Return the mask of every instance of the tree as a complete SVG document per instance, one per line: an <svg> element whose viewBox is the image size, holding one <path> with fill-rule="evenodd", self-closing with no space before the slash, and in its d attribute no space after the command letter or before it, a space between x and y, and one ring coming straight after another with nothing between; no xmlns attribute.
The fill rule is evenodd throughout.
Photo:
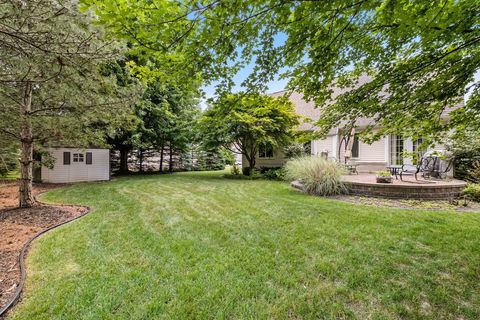
<svg viewBox="0 0 480 320"><path fill-rule="evenodd" d="M254 169L259 148L262 144L268 144L273 147L279 147L288 143L293 137L295 128L299 123L292 103L285 97L277 98L256 93L238 93L223 96L209 109L205 113L200 120L200 127L206 144L213 147L221 146L234 152L239 152L247 158L249 170Z"/></svg>
<svg viewBox="0 0 480 320"><path fill-rule="evenodd" d="M290 79L288 89L302 91L306 99L311 100L324 110L322 119L317 125L323 134L345 120L349 122L360 117L372 117L380 129L370 139L375 139L386 133L400 133L406 136L422 136L431 140L440 139L453 127L461 130L467 125L474 125L472 114L478 115L478 101L462 106L461 100L468 84L474 81L473 75L480 67L480 35L478 0L434 0L430 1L388 0L359 1L353 0L310 1L257 0L235 1L185 1L181 3L162 1L136 1L132 10L123 10L127 2L115 7L116 0L102 1L104 10L99 12L110 28L124 27L124 36L153 52L160 52L167 48L174 48L189 57L188 64L201 68L205 79L223 77L222 88L228 90L237 71L254 58L255 62L254 71L244 84L249 92L265 88L265 83L272 80L276 74L284 70L283 77ZM335 96L331 86L352 89L336 98L336 103L327 103ZM458 106L454 121L447 122L441 115L447 113L452 106ZM367 83L358 82L364 74L370 76ZM476 82L471 90L478 92L480 84ZM132 17L142 16L141 23Z"/></svg>
<svg viewBox="0 0 480 320"><path fill-rule="evenodd" d="M173 156L175 152L180 154L187 151L191 142L194 138L194 124L199 113L198 101L199 93L199 82L193 79L189 82L178 84L173 84L163 81L158 78L154 78L149 80L141 102L138 109L141 120L138 130L140 141L142 141L144 148L154 148L160 152L160 164L159 171L163 171L163 162L165 151L168 147L169 155L169 171L173 171Z"/></svg>
<svg viewBox="0 0 480 320"><path fill-rule="evenodd" d="M21 170L19 207L31 207L36 203L32 193L32 173L34 144L38 149L46 144L71 143L81 147L93 142L102 143L105 132L95 130L89 126L99 118L109 118L122 112L125 104L117 99L117 89L113 80L99 74L99 64L118 56L119 50L116 44L105 42L102 38L101 30L92 26L89 14L79 12L75 1L34 0L30 1L5 1L0 8L0 106L0 139L15 139L21 146Z"/></svg>

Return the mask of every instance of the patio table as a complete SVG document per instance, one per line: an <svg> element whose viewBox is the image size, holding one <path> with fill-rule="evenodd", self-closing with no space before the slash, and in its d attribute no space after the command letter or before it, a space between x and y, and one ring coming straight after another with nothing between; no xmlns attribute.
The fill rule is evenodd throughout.
<svg viewBox="0 0 480 320"><path fill-rule="evenodd" d="M394 174L395 176L395 177L398 181L398 176L399 172L402 168L404 166L400 165L390 165L386 167L388 171L389 170L393 176Z"/></svg>

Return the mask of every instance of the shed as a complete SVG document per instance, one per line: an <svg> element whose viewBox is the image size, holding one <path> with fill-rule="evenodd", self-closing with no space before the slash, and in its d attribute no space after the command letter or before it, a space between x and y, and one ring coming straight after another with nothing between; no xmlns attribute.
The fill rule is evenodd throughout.
<svg viewBox="0 0 480 320"><path fill-rule="evenodd" d="M50 183L68 183L86 181L101 181L110 179L110 149L90 148L85 149L71 148L65 148L50 148L49 151L55 160L52 170L42 165L40 172L40 181Z"/></svg>

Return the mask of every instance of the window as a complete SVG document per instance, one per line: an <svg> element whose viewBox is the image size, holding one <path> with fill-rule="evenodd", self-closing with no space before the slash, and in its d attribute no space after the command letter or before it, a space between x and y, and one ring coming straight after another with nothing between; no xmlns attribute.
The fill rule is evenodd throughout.
<svg viewBox="0 0 480 320"><path fill-rule="evenodd" d="M312 143L313 142L309 141L303 144L305 154L307 155L311 155L312 153Z"/></svg>
<svg viewBox="0 0 480 320"><path fill-rule="evenodd" d="M87 152L86 155L86 163L87 165L91 165L93 162L93 157L92 152Z"/></svg>
<svg viewBox="0 0 480 320"><path fill-rule="evenodd" d="M359 140L357 136L354 136L354 140L352 148L352 158L359 158Z"/></svg>
<svg viewBox="0 0 480 320"><path fill-rule="evenodd" d="M269 144L261 144L259 148L259 158L273 158L273 147Z"/></svg>
<svg viewBox="0 0 480 320"><path fill-rule="evenodd" d="M403 160L404 142L403 137L394 135L393 134L390 138L390 150L391 164L394 165L401 165L403 164Z"/></svg>
<svg viewBox="0 0 480 320"><path fill-rule="evenodd" d="M73 162L84 162L84 154L80 153L74 153L73 156Z"/></svg>

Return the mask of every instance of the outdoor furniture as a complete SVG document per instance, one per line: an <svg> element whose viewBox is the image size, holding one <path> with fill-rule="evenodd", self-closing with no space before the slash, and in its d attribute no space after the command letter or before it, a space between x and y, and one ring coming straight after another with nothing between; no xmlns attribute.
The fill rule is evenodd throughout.
<svg viewBox="0 0 480 320"><path fill-rule="evenodd" d="M355 163L352 162L344 164L345 169L346 169L349 174L353 174L354 173L358 175L357 166Z"/></svg>
<svg viewBox="0 0 480 320"><path fill-rule="evenodd" d="M439 157L433 156L428 157L423 157L420 162L417 166L409 164L403 165L399 173L401 179L403 182L403 175L414 175L416 180L418 181L418 174L421 173L423 179L431 178L444 179L449 171L452 169L453 163L453 159L449 159L446 166L443 169Z"/></svg>
<svg viewBox="0 0 480 320"><path fill-rule="evenodd" d="M415 180L419 180L417 176L420 171L421 166L417 166L409 164L404 164L403 166L402 164L400 171L399 170L400 180L404 181L403 180L403 176L406 175L413 175L415 176Z"/></svg>
<svg viewBox="0 0 480 320"><path fill-rule="evenodd" d="M403 175L414 175L416 180L418 180L418 174L421 173L423 178L430 177L434 174L436 166L436 157L423 157L417 165L408 164L404 164L399 172L400 178L403 182Z"/></svg>
<svg viewBox="0 0 480 320"><path fill-rule="evenodd" d="M392 176L393 174L398 181L398 175L403 166L404 165L389 165L388 167L387 165L387 170L391 171Z"/></svg>
<svg viewBox="0 0 480 320"><path fill-rule="evenodd" d="M440 179L442 179L446 178L447 173L452 170L453 164L453 158L449 159L445 168L442 168L441 162L440 162L438 157L435 157L434 164L432 167L432 171L430 175ZM437 163L438 160L438 165Z"/></svg>

